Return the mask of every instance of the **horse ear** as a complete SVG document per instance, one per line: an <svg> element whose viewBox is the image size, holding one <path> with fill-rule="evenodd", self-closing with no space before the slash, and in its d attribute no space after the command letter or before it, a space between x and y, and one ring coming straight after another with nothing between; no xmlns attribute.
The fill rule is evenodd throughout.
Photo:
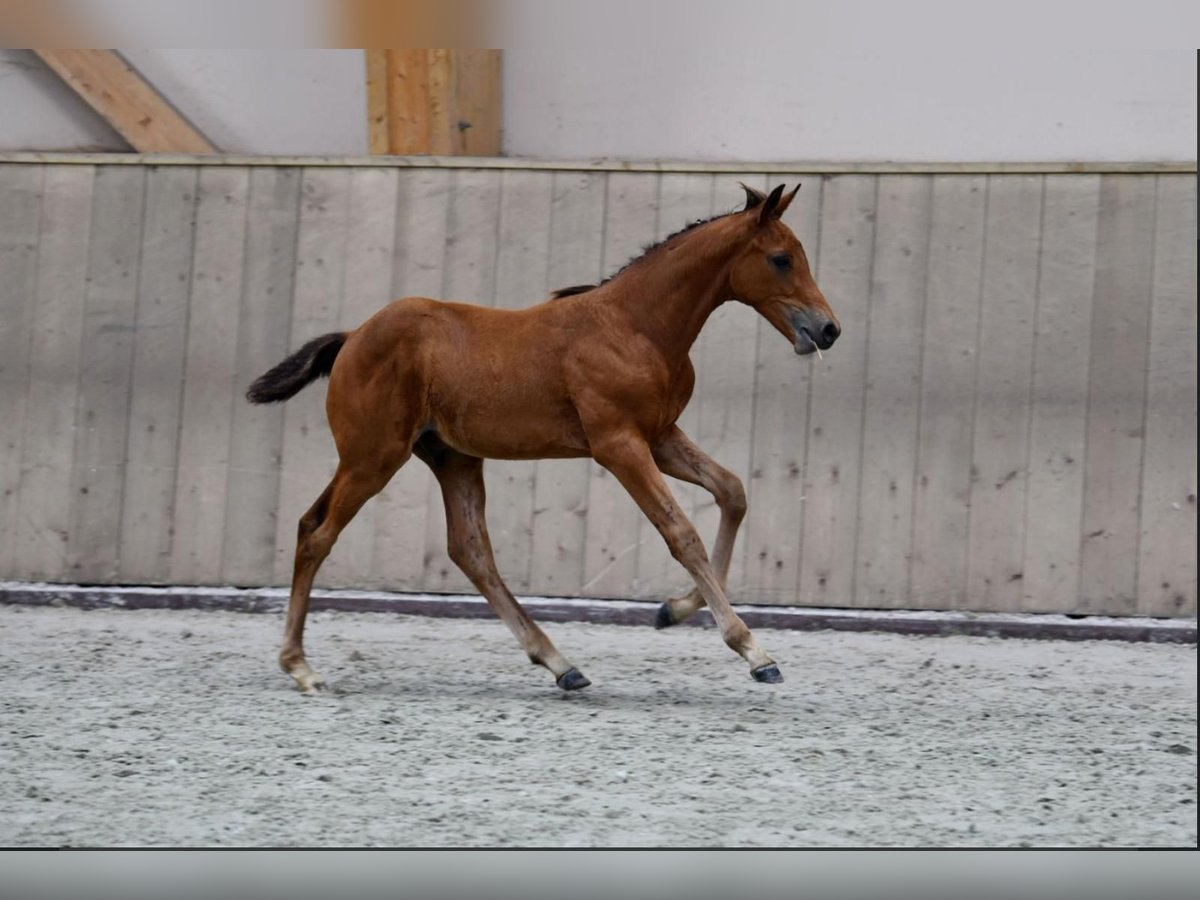
<svg viewBox="0 0 1200 900"><path fill-rule="evenodd" d="M775 218L781 218L792 202L801 186L799 182L794 189L780 200L774 214Z"/></svg>
<svg viewBox="0 0 1200 900"><path fill-rule="evenodd" d="M741 181L739 183L746 193L746 204L743 211L747 211L756 207L763 203L766 199L766 195L760 191L747 185Z"/></svg>
<svg viewBox="0 0 1200 900"><path fill-rule="evenodd" d="M780 200L785 186L781 184L771 191L763 203L758 218L758 223L760 226L764 225L774 216L775 210Z"/></svg>

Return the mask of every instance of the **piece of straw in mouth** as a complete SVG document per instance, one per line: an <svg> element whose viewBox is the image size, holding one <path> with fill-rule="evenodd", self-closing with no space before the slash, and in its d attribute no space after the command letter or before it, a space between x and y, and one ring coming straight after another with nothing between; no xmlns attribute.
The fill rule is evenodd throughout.
<svg viewBox="0 0 1200 900"><path fill-rule="evenodd" d="M815 349L819 359L823 359L821 352L821 350L818 345Z"/></svg>

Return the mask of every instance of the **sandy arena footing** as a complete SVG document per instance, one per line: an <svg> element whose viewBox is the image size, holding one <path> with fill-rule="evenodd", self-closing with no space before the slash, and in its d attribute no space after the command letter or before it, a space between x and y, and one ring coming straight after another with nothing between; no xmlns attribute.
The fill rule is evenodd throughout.
<svg viewBox="0 0 1200 900"><path fill-rule="evenodd" d="M301 697L274 664L282 617L193 610L82 609L0 605L0 767L0 843L10 846L1196 846L1196 645L757 629L760 641L778 660L787 680L779 686L758 685L712 630L634 628L607 624L551 623L546 630L594 684L571 696L557 690L549 673L530 666L499 621L319 611L310 618L309 658L332 686L320 698Z"/></svg>

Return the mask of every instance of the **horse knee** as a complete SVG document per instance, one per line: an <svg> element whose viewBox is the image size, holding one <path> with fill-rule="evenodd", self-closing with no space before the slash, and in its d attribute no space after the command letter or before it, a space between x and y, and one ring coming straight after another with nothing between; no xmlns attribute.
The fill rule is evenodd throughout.
<svg viewBox="0 0 1200 900"><path fill-rule="evenodd" d="M298 544L303 544L309 539L322 522L311 510L303 515L298 521L297 534L297 538Z"/></svg>
<svg viewBox="0 0 1200 900"><path fill-rule="evenodd" d="M664 529L664 538L673 557L685 567L690 569L694 564L706 561L707 557L703 544L694 527L688 523L684 524L673 524Z"/></svg>
<svg viewBox="0 0 1200 900"><path fill-rule="evenodd" d="M327 517L331 490L327 488L318 499L300 518L298 524L298 542L303 545L313 534L325 521Z"/></svg>
<svg viewBox="0 0 1200 900"><path fill-rule="evenodd" d="M324 523L306 529L305 519L301 518L300 534L297 546L297 561L302 564L309 565L319 565L329 554L336 539L328 527L323 527Z"/></svg>
<svg viewBox="0 0 1200 900"><path fill-rule="evenodd" d="M447 547L447 552L450 559L455 565L462 569L470 565L470 555L465 542L451 538L448 542Z"/></svg>
<svg viewBox="0 0 1200 900"><path fill-rule="evenodd" d="M471 572L479 567L481 556L480 552L481 548L480 543L474 536L460 536L451 532L448 538L447 553L452 562L464 572Z"/></svg>
<svg viewBox="0 0 1200 900"><path fill-rule="evenodd" d="M729 472L727 477L718 485L718 505L729 517L739 523L745 517L748 507L746 494L741 479Z"/></svg>

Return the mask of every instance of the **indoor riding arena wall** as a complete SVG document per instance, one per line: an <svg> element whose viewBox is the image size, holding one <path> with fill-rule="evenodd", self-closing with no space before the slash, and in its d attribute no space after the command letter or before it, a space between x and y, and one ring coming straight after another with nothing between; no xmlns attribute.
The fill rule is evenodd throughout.
<svg viewBox="0 0 1200 900"><path fill-rule="evenodd" d="M712 318L692 351L697 389L679 424L699 445L744 479L750 507L736 546L728 585L733 602L811 606L1194 616L1196 612L1196 185L1193 165L1101 167L851 165L761 170L738 165L566 164L496 160L159 159L21 154L0 161L0 579L91 584L284 585L290 581L297 520L331 477L337 457L325 422L323 381L282 406L251 406L242 397L250 381L314 335L353 328L394 297L420 295L515 308L540 302L549 290L605 277L650 243L694 220L739 207L741 187L804 182L787 215L845 332L824 358L803 357L748 308L729 303ZM500 569L516 594L661 599L687 589L687 576L614 478L588 460L487 463L489 523ZM415 459L353 520L320 573L320 586L427 592L472 591L446 554L442 502L430 473ZM706 541L716 536L718 508L701 490L671 482Z"/></svg>

